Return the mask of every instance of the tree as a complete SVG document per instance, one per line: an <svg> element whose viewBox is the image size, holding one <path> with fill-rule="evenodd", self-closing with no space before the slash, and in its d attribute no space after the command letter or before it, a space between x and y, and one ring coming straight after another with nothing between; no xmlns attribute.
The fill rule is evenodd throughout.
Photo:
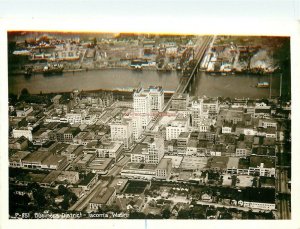
<svg viewBox="0 0 300 229"><path fill-rule="evenodd" d="M95 36L93 39L93 45L96 46L97 44L97 40Z"/></svg>
<svg viewBox="0 0 300 229"><path fill-rule="evenodd" d="M39 190L34 190L33 193L33 197L35 201L38 206L45 206L47 202L46 198L45 197L44 192L42 192Z"/></svg>
<svg viewBox="0 0 300 229"><path fill-rule="evenodd" d="M61 204L61 206L63 210L67 210L69 207L69 197L65 197Z"/></svg>
<svg viewBox="0 0 300 229"><path fill-rule="evenodd" d="M61 195L68 195L70 193L68 189L64 186L63 185L59 185L58 190L58 194Z"/></svg>
<svg viewBox="0 0 300 229"><path fill-rule="evenodd" d="M164 209L162 212L162 217L165 219L169 219L171 215L171 213L169 209Z"/></svg>
<svg viewBox="0 0 300 229"><path fill-rule="evenodd" d="M181 210L178 212L178 214L177 218L180 219L189 219L190 217L190 211L188 210L183 210L185 209Z"/></svg>
<svg viewBox="0 0 300 229"><path fill-rule="evenodd" d="M249 210L248 213L248 219L255 219L255 215L252 210Z"/></svg>
<svg viewBox="0 0 300 229"><path fill-rule="evenodd" d="M129 215L129 219L145 219L146 217L146 215L144 213L140 212L131 212Z"/></svg>
<svg viewBox="0 0 300 229"><path fill-rule="evenodd" d="M21 95L29 95L30 94L27 88L23 88L21 91Z"/></svg>

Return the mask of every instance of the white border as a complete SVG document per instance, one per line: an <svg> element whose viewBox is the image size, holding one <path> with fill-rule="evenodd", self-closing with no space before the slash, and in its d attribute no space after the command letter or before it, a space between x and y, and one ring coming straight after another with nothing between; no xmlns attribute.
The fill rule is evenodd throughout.
<svg viewBox="0 0 300 229"><path fill-rule="evenodd" d="M1 185L1 208L0 221L2 228L15 228L19 227L32 228L54 228L70 227L79 228L88 226L88 228L160 228L165 227L182 228L186 227L193 228L199 227L206 228L217 228L221 227L228 228L265 228L269 227L278 228L300 228L300 222L298 218L300 214L299 210L300 190L297 174L300 174L300 170L298 164L299 158L298 129L300 125L299 120L300 115L299 108L299 64L300 38L299 34L300 30L299 22L292 18L275 18L264 19L260 17L247 18L241 17L237 18L230 15L224 18L195 15L189 15L187 14L183 17L179 15L165 15L160 14L153 17L131 14L129 9L129 13L122 15L113 15L106 11L104 16L97 16L93 14L87 18L89 12L85 12L83 15L36 17L21 17L17 14L0 19L0 65L1 87L0 93L1 117L0 159L1 165L0 177ZM291 36L292 82L292 152L292 183L292 220L272 221L251 221L247 220L243 221L212 221L204 220L198 221L190 220L186 221L178 220L100 220L62 220L58 221L52 220L32 220L28 221L18 220L8 220L8 162L8 156L7 152L8 146L7 134L8 126L7 107L8 101L7 97L8 93L7 64L7 30L45 30L92 31L115 32L144 32L192 34L221 34L244 35L266 35ZM144 1L149 5L152 1ZM171 4L173 1L163 1ZM195 4L197 1L188 1ZM37 13L28 11L34 15Z"/></svg>

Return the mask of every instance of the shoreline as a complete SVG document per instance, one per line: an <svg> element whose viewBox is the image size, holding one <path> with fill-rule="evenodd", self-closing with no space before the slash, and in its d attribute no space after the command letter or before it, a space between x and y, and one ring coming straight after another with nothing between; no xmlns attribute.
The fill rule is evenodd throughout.
<svg viewBox="0 0 300 229"><path fill-rule="evenodd" d="M130 70L133 72L153 71L157 71L158 73L167 74L173 72L183 73L183 69L179 71L175 69L166 70L162 69L158 69L155 67L148 67L144 68L141 70L135 69L128 66L129 67L107 67L95 68L75 69L66 69L62 71L62 73L66 73L87 72L91 71L112 70ZM227 75L247 75L264 76L275 75L278 73L276 72L263 73L259 72L240 71L238 72L232 71L228 72L214 71L209 71L202 69L200 71L204 72L212 76ZM8 71L8 75L14 76L15 75L25 75L25 71L23 70L14 70L12 71ZM36 71L38 72L33 72L32 75L39 74L43 74L43 71Z"/></svg>
<svg viewBox="0 0 300 229"><path fill-rule="evenodd" d="M133 94L133 90L127 90L109 89L94 89L90 90L79 90L79 92L93 93L110 92L116 94L123 94L128 95ZM66 91L52 92L42 93L43 95L60 94L72 93L74 90L78 90L77 89L73 89L73 90ZM167 91L163 93L168 96L172 96L175 92L169 91ZM32 95L40 95L40 93L29 93ZM16 94L12 93L10 94L14 94L14 95Z"/></svg>

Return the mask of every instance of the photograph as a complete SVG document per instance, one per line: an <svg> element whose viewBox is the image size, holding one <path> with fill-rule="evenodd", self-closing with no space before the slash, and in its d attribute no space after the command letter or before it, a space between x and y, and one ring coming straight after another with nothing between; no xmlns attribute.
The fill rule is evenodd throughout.
<svg viewBox="0 0 300 229"><path fill-rule="evenodd" d="M104 220L109 219L159 219L179 221L183 219L189 222L193 220L257 220L257 222L273 220L291 220L291 183L292 179L291 146L291 106L292 89L291 70L291 37L286 35L257 35L179 33L114 31L42 30L11 30L6 31L7 42L8 100L8 189L9 220L26 219L78 219Z"/></svg>

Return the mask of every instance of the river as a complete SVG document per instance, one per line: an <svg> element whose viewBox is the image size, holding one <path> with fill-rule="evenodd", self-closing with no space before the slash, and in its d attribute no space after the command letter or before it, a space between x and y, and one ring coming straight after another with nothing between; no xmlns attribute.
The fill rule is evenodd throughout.
<svg viewBox="0 0 300 229"><path fill-rule="evenodd" d="M26 79L23 75L15 75L9 76L9 92L17 94L24 88L27 88L30 93L37 94L41 92L45 93L56 92L68 92L74 89L85 90L93 90L102 89L111 90L119 88L135 88L139 86L146 87L153 85L157 85L162 86L164 90L171 91L175 90L180 80L181 74L176 72L164 73L153 71L135 71L124 69L107 69L101 70L75 72L68 72L61 75L45 76L41 74L36 74ZM212 76L204 72L200 72L193 85L191 94L199 96L205 95L211 97L223 96L224 97L238 97L261 98L265 98L269 97L270 92L269 88L256 88L256 83L265 81L270 82L270 76L237 75L221 76ZM280 77L274 76L272 79L272 96L279 95Z"/></svg>

